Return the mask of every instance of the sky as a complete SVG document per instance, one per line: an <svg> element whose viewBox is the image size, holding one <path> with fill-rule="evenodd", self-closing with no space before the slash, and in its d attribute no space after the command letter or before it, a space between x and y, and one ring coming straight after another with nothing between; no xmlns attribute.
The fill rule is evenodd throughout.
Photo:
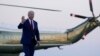
<svg viewBox="0 0 100 56"><path fill-rule="evenodd" d="M85 21L86 19L83 20L83 19L72 17L71 18L70 13L83 15L86 16L92 16L92 15L89 8L89 1L87 0L0 0L0 4L6 4L19 5L24 6L37 7L41 8L54 9L61 10L61 12L56 12L40 10L24 8L11 7L5 6L0 6L0 27L12 29L17 29L18 24L20 23L22 15L23 17L24 15L27 20L27 12L31 10L35 11L35 16L34 21L35 19L38 23L39 29L41 31L52 31L65 32L66 30L74 27ZM90 35L85 36L85 40L80 40L79 42L72 45L61 46L63 47L60 47L64 49L60 50L57 48L52 48L45 50L38 50L35 52L35 56L52 56L50 55L55 56L100 56L100 51L99 49L100 45L99 41L100 37L99 38L100 34L99 35L100 31L100 27L98 27L93 31L89 34ZM100 0L91 0L93 1L93 5L95 16L98 16L100 14L100 10L99 6L100 4ZM21 53L20 56L23 56L23 53ZM100 18L97 19L100 20Z"/></svg>

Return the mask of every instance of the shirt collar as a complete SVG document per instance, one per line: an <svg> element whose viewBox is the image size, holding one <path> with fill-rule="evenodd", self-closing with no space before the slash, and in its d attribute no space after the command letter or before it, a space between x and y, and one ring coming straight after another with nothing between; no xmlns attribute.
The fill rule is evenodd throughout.
<svg viewBox="0 0 100 56"><path fill-rule="evenodd" d="M28 19L30 23L31 25L31 20L29 19ZM33 19L32 22L33 24Z"/></svg>

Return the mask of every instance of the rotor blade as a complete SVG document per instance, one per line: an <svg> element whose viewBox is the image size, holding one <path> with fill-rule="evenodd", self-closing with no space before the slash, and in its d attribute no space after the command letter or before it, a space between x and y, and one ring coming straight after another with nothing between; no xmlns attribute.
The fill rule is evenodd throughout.
<svg viewBox="0 0 100 56"><path fill-rule="evenodd" d="M97 17L94 18L96 19L100 17L100 13Z"/></svg>
<svg viewBox="0 0 100 56"><path fill-rule="evenodd" d="M72 16L84 19L88 17L80 15L73 14L75 15L71 14L69 15Z"/></svg>
<svg viewBox="0 0 100 56"><path fill-rule="evenodd" d="M92 12L93 17L95 17L93 9L92 0L89 0L90 8L91 13Z"/></svg>
<svg viewBox="0 0 100 56"><path fill-rule="evenodd" d="M51 9L42 8L32 7L24 6L14 5L4 4L0 4L2 6L6 6L15 7L26 8L34 9L43 10L50 11L61 12L61 10L57 10Z"/></svg>
<svg viewBox="0 0 100 56"><path fill-rule="evenodd" d="M95 18L99 18L100 17L100 13L99 15Z"/></svg>
<svg viewBox="0 0 100 56"><path fill-rule="evenodd" d="M93 13L93 7L92 2L93 1L89 0L90 8L90 9Z"/></svg>

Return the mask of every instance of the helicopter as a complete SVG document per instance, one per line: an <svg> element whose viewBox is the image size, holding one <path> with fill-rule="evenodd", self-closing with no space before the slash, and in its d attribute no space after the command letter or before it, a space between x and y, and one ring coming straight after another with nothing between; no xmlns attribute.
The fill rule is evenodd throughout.
<svg viewBox="0 0 100 56"><path fill-rule="evenodd" d="M88 34L97 27L100 26L100 22L96 19L100 17L100 14L99 16L95 16L94 12L93 11L92 0L89 0L90 10L91 11L93 16L91 17L84 16L75 14L72 14L71 12L70 16L72 16L80 18L85 19L87 18L88 19L77 26L73 28L69 29L63 33L40 33L40 37L41 41L40 42L40 46L36 46L36 48L34 49L38 50L42 49L46 49L54 47L58 47L60 50L60 46L69 45L73 44L77 42L82 39L84 39L83 36ZM22 45L20 43L21 32L11 31L4 30L0 30L0 55L3 56L18 56L18 55L22 50ZM4 4L0 4L2 6L4 6L16 7L25 8L36 9L43 10L52 11L61 12L61 10L46 9L42 8L30 7L24 6L12 5ZM4 40L5 38L5 42Z"/></svg>

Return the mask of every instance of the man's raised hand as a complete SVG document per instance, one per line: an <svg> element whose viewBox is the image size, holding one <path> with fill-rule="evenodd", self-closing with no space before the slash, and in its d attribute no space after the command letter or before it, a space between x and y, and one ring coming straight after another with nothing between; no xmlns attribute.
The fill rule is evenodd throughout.
<svg viewBox="0 0 100 56"><path fill-rule="evenodd" d="M24 16L23 17L22 15L21 21L22 25L26 20Z"/></svg>

